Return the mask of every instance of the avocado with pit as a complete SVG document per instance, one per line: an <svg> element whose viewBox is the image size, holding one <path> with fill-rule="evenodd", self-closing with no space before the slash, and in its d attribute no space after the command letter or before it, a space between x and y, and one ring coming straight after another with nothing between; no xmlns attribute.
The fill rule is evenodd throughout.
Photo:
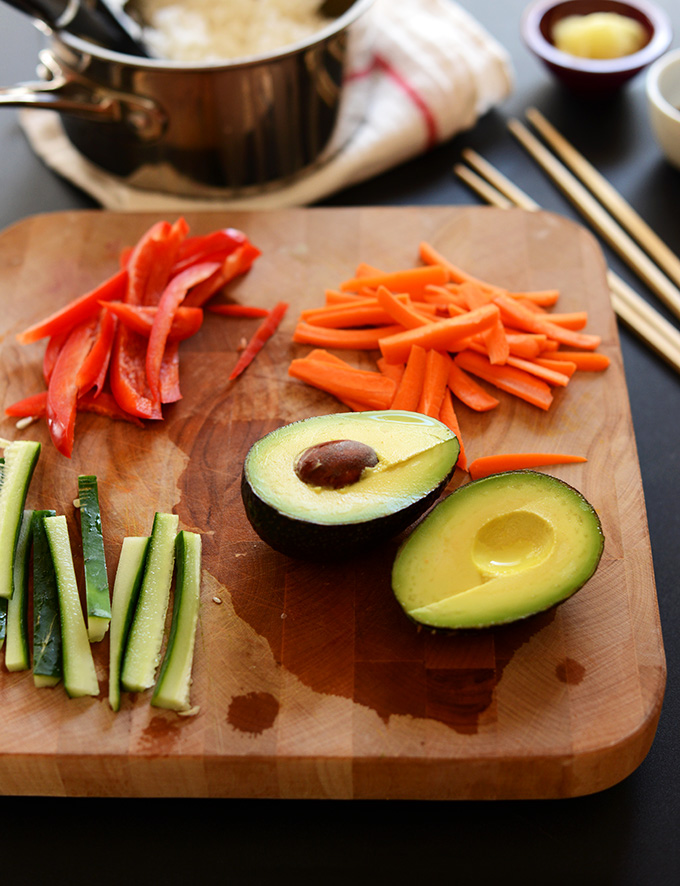
<svg viewBox="0 0 680 886"><path fill-rule="evenodd" d="M334 414L312 417L280 427L253 444L244 461L241 489L246 514L257 535L275 550L295 558L321 561L340 560L370 549L406 529L436 501L453 474L460 450L456 435L438 420L413 412L392 410Z"/></svg>
<svg viewBox="0 0 680 886"><path fill-rule="evenodd" d="M598 566L605 543L601 523L594 508L579 491L553 476L533 471L510 471L465 484L441 501L400 546L392 570L392 589L399 604L413 621L438 629L475 629L513 622L548 609L570 597L592 577Z"/></svg>

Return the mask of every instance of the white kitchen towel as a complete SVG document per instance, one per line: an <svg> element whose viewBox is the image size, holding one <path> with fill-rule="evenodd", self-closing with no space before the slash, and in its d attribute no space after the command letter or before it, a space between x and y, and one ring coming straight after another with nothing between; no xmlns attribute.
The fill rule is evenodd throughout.
<svg viewBox="0 0 680 886"><path fill-rule="evenodd" d="M32 147L48 166L90 195L106 209L121 210L180 211L194 209L271 209L310 204L353 184L364 181L414 157L472 127L481 115L504 100L512 91L514 74L508 52L468 13L451 0L378 0L371 11L375 33L374 56L370 71L362 75L370 79L370 102L364 119L346 146L323 166L299 178L286 187L247 197L233 197L230 193L210 199L179 196L136 188L93 165L74 148L64 133L58 113L41 110L22 110L22 126Z"/></svg>

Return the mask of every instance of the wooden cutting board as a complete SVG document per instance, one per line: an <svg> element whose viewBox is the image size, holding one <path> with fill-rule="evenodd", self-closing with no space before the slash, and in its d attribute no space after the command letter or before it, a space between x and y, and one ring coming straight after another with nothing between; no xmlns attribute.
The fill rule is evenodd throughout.
<svg viewBox="0 0 680 886"><path fill-rule="evenodd" d="M550 798L587 794L615 784L640 765L653 740L665 686L665 665L642 487L614 315L609 304L602 253L588 231L555 215L487 207L319 209L187 216L194 234L229 225L244 229L263 253L250 274L231 287L234 300L264 306L286 298L293 305L280 331L235 385L226 381L240 342L259 322L207 316L200 333L182 345L182 400L167 410L165 420L142 429L90 415L79 415L72 461L55 453L42 422L21 431L3 417L0 436L39 439L44 444L28 505L66 513L76 551L80 537L73 506L79 472L98 475L110 576L124 535L149 533L155 510L175 510L181 526L204 534L204 568L192 700L201 710L191 718L149 707L149 694L126 695L117 715L107 705L107 639L94 649L102 689L100 699L69 700L62 688L36 690L30 673L0 672L0 794L326 798ZM397 542L342 566L308 565L275 553L258 540L245 519L238 490L243 459L253 441L283 422L341 409L336 401L287 377L287 363L309 349L290 343L298 309L321 304L324 290L351 276L359 260L390 270L416 263L418 241L426 238L460 266L509 288L561 288L560 311L585 308L613 363L605 374L579 373L546 413L502 394L495 412L477 415L461 405L457 410L469 458L512 449L585 453L588 463L550 470L582 491L600 513L607 543L599 571L581 592L553 611L499 629L445 636L419 630L404 617L390 593L389 574ZM20 348L14 334L113 272L121 248L134 242L157 216L93 211L39 216L24 221L0 234L0 400L4 405L40 389L43 342ZM375 355L349 354L357 365L371 366ZM450 488L466 480L458 471Z"/></svg>

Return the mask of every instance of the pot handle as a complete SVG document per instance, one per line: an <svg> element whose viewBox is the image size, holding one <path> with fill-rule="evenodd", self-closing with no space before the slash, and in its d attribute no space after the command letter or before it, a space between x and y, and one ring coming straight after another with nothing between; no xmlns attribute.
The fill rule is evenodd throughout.
<svg viewBox="0 0 680 886"><path fill-rule="evenodd" d="M101 86L71 70L65 71L49 50L42 50L39 55L40 65L38 71L43 80L0 89L0 106L47 109L62 113L99 121L123 123L133 131L141 141L153 141L161 135L167 123L167 116L157 103L150 99Z"/></svg>

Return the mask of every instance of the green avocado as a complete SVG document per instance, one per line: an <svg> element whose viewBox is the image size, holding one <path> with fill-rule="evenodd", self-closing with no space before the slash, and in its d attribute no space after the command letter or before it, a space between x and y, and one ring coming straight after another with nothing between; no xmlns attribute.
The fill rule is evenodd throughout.
<svg viewBox="0 0 680 886"><path fill-rule="evenodd" d="M550 608L568 598L583 586L597 569L605 541L597 512L577 490L553 476L531 471L510 471L465 484L439 503L399 548L392 570L392 589L400 605L412 620L435 628L450 629L482 628L518 620Z"/></svg>
<svg viewBox="0 0 680 886"><path fill-rule="evenodd" d="M319 415L283 426L255 442L245 458L241 488L246 515L257 534L271 547L289 556L312 560L339 560L366 550L406 529L435 502L452 475L461 449L454 432L437 420L418 413L392 410Z"/></svg>

